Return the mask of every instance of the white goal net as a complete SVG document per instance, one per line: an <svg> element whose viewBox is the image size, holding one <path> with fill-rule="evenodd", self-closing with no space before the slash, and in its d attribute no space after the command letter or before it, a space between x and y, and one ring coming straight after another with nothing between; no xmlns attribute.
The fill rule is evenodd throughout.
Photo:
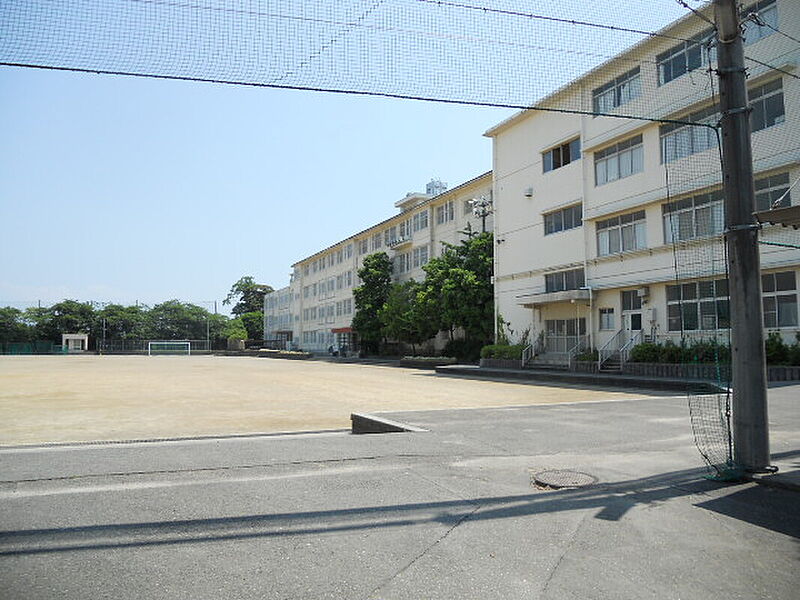
<svg viewBox="0 0 800 600"><path fill-rule="evenodd" d="M148 356L159 355L191 355L192 345L190 341L148 341Z"/></svg>

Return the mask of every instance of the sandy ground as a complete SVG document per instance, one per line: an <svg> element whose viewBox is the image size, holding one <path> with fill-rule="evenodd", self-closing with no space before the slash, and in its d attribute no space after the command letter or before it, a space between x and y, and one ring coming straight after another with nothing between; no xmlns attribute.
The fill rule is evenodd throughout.
<svg viewBox="0 0 800 600"><path fill-rule="evenodd" d="M512 406L640 397L645 394L464 379L438 376L434 372L383 366L239 357L123 356L0 356L0 445L71 441L123 440L348 428L350 412L369 412Z"/></svg>

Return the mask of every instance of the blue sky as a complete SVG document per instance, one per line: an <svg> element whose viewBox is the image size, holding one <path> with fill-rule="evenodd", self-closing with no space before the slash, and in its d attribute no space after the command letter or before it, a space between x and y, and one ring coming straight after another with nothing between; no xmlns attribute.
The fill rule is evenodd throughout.
<svg viewBox="0 0 800 600"><path fill-rule="evenodd" d="M13 68L0 68L0 224L0 304L51 303L63 298L149 304L172 298L198 302L223 299L232 283L246 273L277 288L288 283L289 265L313 252L394 214L394 202L410 191L420 191L432 177L457 185L491 168L491 143L481 133L514 111L463 107L423 102Z"/></svg>

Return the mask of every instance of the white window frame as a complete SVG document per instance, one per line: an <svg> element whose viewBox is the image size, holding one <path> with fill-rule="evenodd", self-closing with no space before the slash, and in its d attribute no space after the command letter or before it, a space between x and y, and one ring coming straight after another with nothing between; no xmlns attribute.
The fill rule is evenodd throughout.
<svg viewBox="0 0 800 600"><path fill-rule="evenodd" d="M608 219L598 221L596 225L596 235L598 256L606 256L643 249L647 247L646 236L646 215L644 209Z"/></svg>
<svg viewBox="0 0 800 600"><path fill-rule="evenodd" d="M723 195L720 189L662 204L662 218L665 244L707 237L720 234L724 229L725 216Z"/></svg>
<svg viewBox="0 0 800 600"><path fill-rule="evenodd" d="M608 147L594 153L595 186L600 186L643 172L644 168L643 141L642 135L640 134Z"/></svg>

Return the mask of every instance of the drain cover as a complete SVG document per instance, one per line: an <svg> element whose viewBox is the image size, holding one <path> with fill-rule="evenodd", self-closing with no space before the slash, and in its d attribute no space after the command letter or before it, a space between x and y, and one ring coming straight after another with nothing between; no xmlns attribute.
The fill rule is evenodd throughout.
<svg viewBox="0 0 800 600"><path fill-rule="evenodd" d="M531 477L532 484L538 487L552 489L573 488L589 486L597 482L597 478L586 473L569 470L546 470L533 474Z"/></svg>

